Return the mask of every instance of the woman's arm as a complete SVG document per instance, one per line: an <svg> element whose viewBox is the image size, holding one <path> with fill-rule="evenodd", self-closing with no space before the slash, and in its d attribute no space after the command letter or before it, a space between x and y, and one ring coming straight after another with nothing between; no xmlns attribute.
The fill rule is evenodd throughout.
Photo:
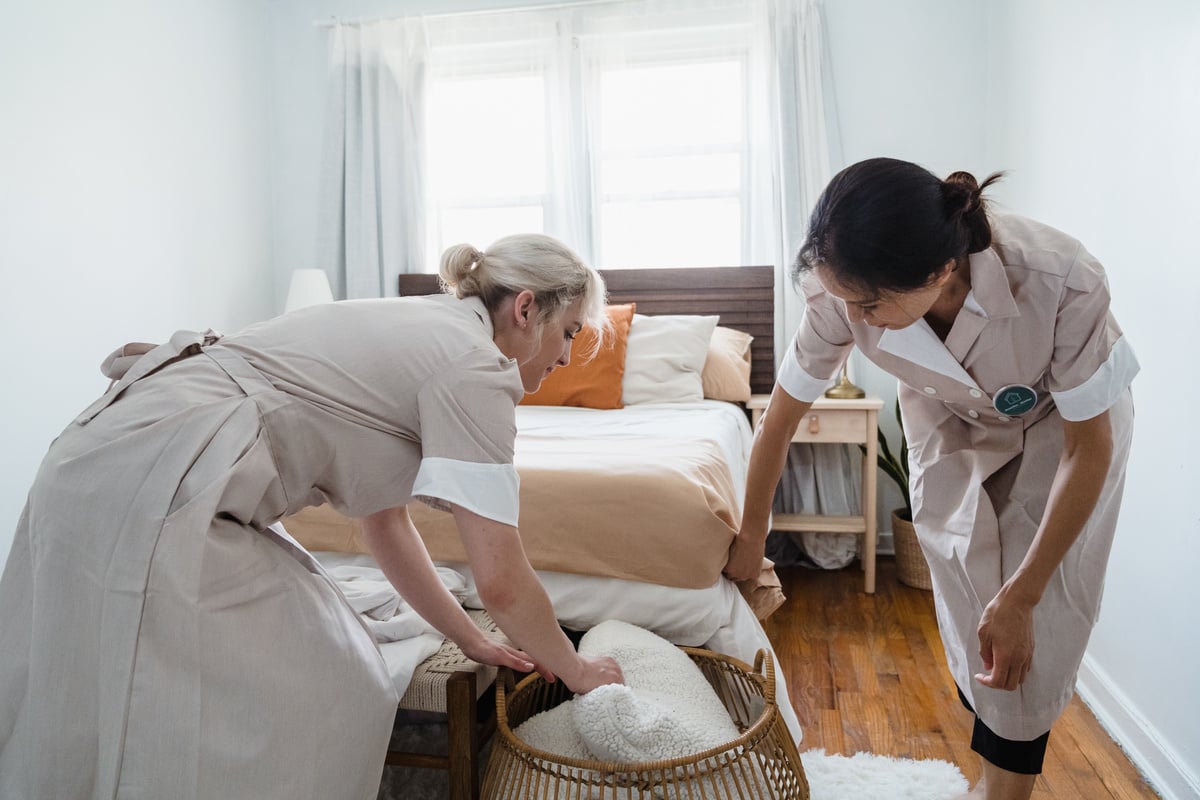
<svg viewBox="0 0 1200 800"><path fill-rule="evenodd" d="M624 682L620 667L610 658L586 658L579 655L560 627L546 592L528 561L516 528L478 515L459 506L454 506L454 515L475 579L477 590L486 608L503 631L546 670L560 677L573 692L583 693L603 684Z"/></svg>
<svg viewBox="0 0 1200 800"><path fill-rule="evenodd" d="M413 523L405 506L378 512L362 519L363 541L390 582L419 615L461 648L466 656L477 662L509 667L526 673L536 667L533 661L516 649L489 639L475 626L458 601L443 584Z"/></svg>
<svg viewBox="0 0 1200 800"><path fill-rule="evenodd" d="M723 574L736 581L752 578L760 574L774 495L787 457L791 440L800 422L811 407L812 403L798 401L777 385L754 433L754 439L750 457L743 511L739 532L732 543Z"/></svg>
<svg viewBox="0 0 1200 800"><path fill-rule="evenodd" d="M975 676L980 683L991 688L1014 690L1022 683L1030 667L1034 647L1032 617L1033 611L1062 560L1087 523L1102 492L1112 460L1113 446L1111 423L1107 411L1093 418L1078 422L1064 421L1064 447L1038 531L1029 550L1015 573L1004 585L985 610L979 627L980 651L986 672Z"/></svg>

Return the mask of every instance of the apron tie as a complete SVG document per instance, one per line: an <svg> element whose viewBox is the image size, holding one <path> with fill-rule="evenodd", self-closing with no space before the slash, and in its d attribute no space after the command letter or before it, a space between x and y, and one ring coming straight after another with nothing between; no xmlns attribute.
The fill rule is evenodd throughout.
<svg viewBox="0 0 1200 800"><path fill-rule="evenodd" d="M206 347L202 352L214 361L243 391L249 397L260 394L276 391L275 387L252 365L240 354L235 351L220 345Z"/></svg>
<svg viewBox="0 0 1200 800"><path fill-rule="evenodd" d="M122 348L107 358L102 369L107 369L106 374L121 377L112 383L107 391L74 420L77 425L86 425L107 407L117 400L131 384L176 361L195 355L203 348L216 342L222 335L210 329L203 332L178 331L165 343L154 347L130 362L131 356L125 355L127 350L137 351L147 346L139 343ZM125 369L114 368L117 361Z"/></svg>

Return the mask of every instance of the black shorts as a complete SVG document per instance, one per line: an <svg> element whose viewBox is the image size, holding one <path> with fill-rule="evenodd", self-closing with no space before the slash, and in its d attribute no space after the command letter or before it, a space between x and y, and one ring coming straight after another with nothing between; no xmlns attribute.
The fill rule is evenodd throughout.
<svg viewBox="0 0 1200 800"><path fill-rule="evenodd" d="M976 715L972 734L971 749L993 765L1010 772L1031 775L1041 775L1050 731L1031 741L1010 740L1001 737L988 728ZM958 696L963 705L974 715L974 710L962 691L958 688Z"/></svg>

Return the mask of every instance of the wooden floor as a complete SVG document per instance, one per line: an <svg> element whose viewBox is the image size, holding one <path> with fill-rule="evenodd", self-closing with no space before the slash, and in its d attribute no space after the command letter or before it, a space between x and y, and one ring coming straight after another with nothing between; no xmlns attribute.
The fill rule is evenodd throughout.
<svg viewBox="0 0 1200 800"><path fill-rule="evenodd" d="M973 785L979 776L978 758L969 748L972 718L959 701L948 672L937 628L931 593L906 586L897 581L894 559L880 558L876 595L862 593L862 573L856 565L837 571L817 571L796 567L778 569L788 601L763 624L785 669L790 694L805 735L799 749L823 748L830 753L852 754L860 751L921 759L936 758L956 763ZM1077 696L1051 733L1045 767L1033 793L1035 800L1154 798L1158 797Z"/></svg>

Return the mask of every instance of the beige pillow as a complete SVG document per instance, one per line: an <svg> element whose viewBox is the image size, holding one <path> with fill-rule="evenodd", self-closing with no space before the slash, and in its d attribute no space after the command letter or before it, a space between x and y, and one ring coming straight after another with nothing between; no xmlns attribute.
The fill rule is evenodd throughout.
<svg viewBox="0 0 1200 800"><path fill-rule="evenodd" d="M751 344L754 338L749 334L735 329L718 326L712 335L701 376L704 397L712 399L734 402L747 402L751 396L750 376L751 372Z"/></svg>
<svg viewBox="0 0 1200 800"><path fill-rule="evenodd" d="M622 399L624 405L655 402L691 402L703 400L704 395L701 375L718 316L664 315L654 316L635 314L627 340Z"/></svg>

